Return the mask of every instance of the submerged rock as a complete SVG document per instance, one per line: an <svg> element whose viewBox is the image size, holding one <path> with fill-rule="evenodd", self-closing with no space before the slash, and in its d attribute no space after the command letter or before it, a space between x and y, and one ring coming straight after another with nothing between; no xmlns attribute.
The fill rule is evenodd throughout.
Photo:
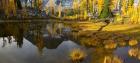
<svg viewBox="0 0 140 63"><path fill-rule="evenodd" d="M108 40L104 41L105 46L103 46L107 49L113 49L117 47L117 43L116 43L112 40Z"/></svg>
<svg viewBox="0 0 140 63"><path fill-rule="evenodd" d="M85 46L93 46L91 47L95 46L99 46L100 44L99 40L96 38L84 38L80 40L80 43Z"/></svg>
<svg viewBox="0 0 140 63"><path fill-rule="evenodd" d="M138 44L138 41L135 39L131 39L130 41L129 39L129 44L130 46L134 46Z"/></svg>

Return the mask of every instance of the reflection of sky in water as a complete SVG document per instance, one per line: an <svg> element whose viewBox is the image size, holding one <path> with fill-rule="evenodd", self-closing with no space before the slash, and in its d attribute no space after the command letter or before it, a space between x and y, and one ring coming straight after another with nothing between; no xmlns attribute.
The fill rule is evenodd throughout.
<svg viewBox="0 0 140 63"><path fill-rule="evenodd" d="M69 40L68 41L64 41L55 49L50 49L44 48L43 51L42 57L39 53L37 47L32 44L32 43L25 39L24 39L23 43L24 41L24 43L22 48L17 48L17 46L16 41L15 43L13 39L12 41L13 41L11 44L7 43L5 47L0 47L0 63L70 63L70 62L69 55L68 57L70 51L75 48L83 48L81 47L75 43ZM131 48L129 47L123 47L121 48L117 48L116 52L115 50L114 53L114 54L120 57L126 62L123 63L137 63L140 61L134 58L129 57L127 52L129 52L127 51ZM3 38L0 38L0 46L2 46L3 42ZM97 52L92 52L95 53Z"/></svg>
<svg viewBox="0 0 140 63"><path fill-rule="evenodd" d="M37 49L37 47L36 47L28 41L29 40L24 39L24 43L22 48L17 48L16 42L12 42L11 44L6 43L8 44L6 46L2 48L3 47L0 47L0 63L69 63L68 55L70 50L74 48L78 48L81 47L76 44L70 41L65 41L60 44L56 49L48 49L44 48L43 50L43 54L41 57ZM3 42L3 40L4 39L0 38L0 46L2 46Z"/></svg>
<svg viewBox="0 0 140 63"><path fill-rule="evenodd" d="M14 42L10 44L6 43L8 44L4 47L2 48L0 48L0 63L29 63L26 61L30 61L28 60L32 58L36 59L37 57L34 56L38 54L37 53L36 47L31 44L31 43L24 39L24 43L22 48L17 48L16 45L17 47L16 42ZM2 46L2 42L3 42L2 38L0 38L0 46Z"/></svg>
<svg viewBox="0 0 140 63"><path fill-rule="evenodd" d="M0 38L0 63L71 63L70 61L69 54L72 49L77 48L82 48L82 49L84 48L80 46L73 42L69 40L68 41L64 41L60 44L59 45L56 49L50 49L44 48L43 50L43 54L41 55L39 54L38 49L37 47L27 40L25 38L23 41L24 43L22 48L17 48L17 45L14 39L12 40L13 42L11 44L7 43L5 47L1 47L3 43L3 38ZM132 47L120 47L122 48L117 48L115 52L114 50L114 55L116 55L123 59L124 61L124 63L139 63L140 61L137 59L133 58L129 56L128 55L128 50ZM86 62L83 63L85 63L90 61L89 57L87 60L86 58ZM97 52L92 52L95 53ZM90 51L92 51L91 49ZM90 56L92 56L91 54Z"/></svg>
<svg viewBox="0 0 140 63"><path fill-rule="evenodd" d="M140 63L140 60L139 60L135 58L133 58L128 55L128 50L132 47L120 47L122 48L117 48L117 49L114 53L120 57L124 60L124 63Z"/></svg>

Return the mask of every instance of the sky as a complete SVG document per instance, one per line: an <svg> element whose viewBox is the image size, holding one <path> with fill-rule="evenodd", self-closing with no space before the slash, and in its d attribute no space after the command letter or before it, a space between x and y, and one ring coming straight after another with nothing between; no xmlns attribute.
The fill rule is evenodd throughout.
<svg viewBox="0 0 140 63"><path fill-rule="evenodd" d="M73 4L68 2L71 1L73 0L66 0L67 2L65 3L63 2L64 5L66 5ZM48 1L49 0L43 0L43 6L45 6ZM134 3L135 1L134 5L137 6L139 0L135 0ZM24 3L22 3L26 0L21 0L23 7L24 5Z"/></svg>
<svg viewBox="0 0 140 63"><path fill-rule="evenodd" d="M140 0L135 0L134 3L135 1L134 5L137 6L139 1Z"/></svg>

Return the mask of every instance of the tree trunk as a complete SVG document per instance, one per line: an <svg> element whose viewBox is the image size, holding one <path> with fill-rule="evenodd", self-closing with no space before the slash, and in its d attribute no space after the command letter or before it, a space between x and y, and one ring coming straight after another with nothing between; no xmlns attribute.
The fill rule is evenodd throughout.
<svg viewBox="0 0 140 63"><path fill-rule="evenodd" d="M16 4L17 9L22 9L21 1L19 0L14 0L14 1Z"/></svg>
<svg viewBox="0 0 140 63"><path fill-rule="evenodd" d="M89 0L86 0L87 2L86 1L87 5L87 12L89 12Z"/></svg>

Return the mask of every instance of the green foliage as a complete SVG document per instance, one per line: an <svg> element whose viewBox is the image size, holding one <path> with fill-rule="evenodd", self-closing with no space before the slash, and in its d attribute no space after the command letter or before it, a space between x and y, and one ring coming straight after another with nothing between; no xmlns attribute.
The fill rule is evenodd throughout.
<svg viewBox="0 0 140 63"><path fill-rule="evenodd" d="M99 14L99 18L106 18L114 16L113 15L109 7L110 5L110 0L105 0L104 2L104 6L102 10L100 16Z"/></svg>
<svg viewBox="0 0 140 63"><path fill-rule="evenodd" d="M74 13L72 10L69 10L66 14L67 16L71 16L75 14Z"/></svg>
<svg viewBox="0 0 140 63"><path fill-rule="evenodd" d="M127 0L129 1L129 5L132 6L134 4L134 0Z"/></svg>

